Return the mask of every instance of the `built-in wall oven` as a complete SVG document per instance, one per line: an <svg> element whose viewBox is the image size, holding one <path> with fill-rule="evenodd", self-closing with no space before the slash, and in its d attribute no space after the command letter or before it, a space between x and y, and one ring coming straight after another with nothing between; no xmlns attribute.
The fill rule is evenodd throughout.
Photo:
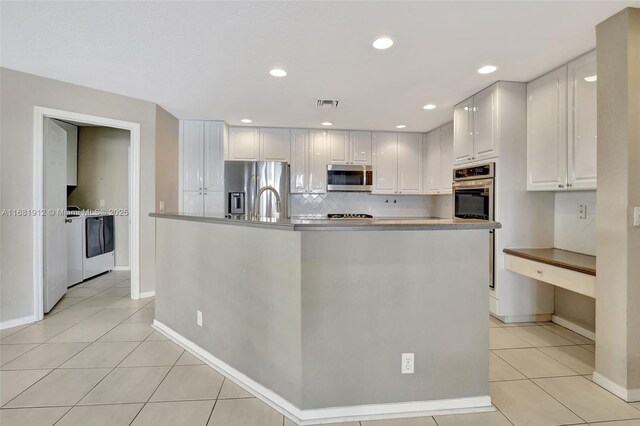
<svg viewBox="0 0 640 426"><path fill-rule="evenodd" d="M463 219L494 220L495 162L481 165L454 169L453 174L453 182L454 208L453 217L459 219ZM490 261L489 270L489 284L490 288L494 288L494 269L495 235L494 230L491 230L489 244Z"/></svg>

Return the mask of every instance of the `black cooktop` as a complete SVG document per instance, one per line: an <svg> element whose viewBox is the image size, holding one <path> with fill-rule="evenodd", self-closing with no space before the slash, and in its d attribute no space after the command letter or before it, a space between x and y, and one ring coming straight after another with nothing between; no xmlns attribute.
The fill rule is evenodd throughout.
<svg viewBox="0 0 640 426"><path fill-rule="evenodd" d="M357 213L355 214L345 213L343 214L328 214L327 217L329 219L366 219L373 218L373 216L369 214L365 214Z"/></svg>

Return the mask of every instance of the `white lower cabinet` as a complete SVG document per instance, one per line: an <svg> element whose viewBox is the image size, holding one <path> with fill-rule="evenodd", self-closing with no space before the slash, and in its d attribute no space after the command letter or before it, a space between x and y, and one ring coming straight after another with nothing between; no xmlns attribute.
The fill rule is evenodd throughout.
<svg viewBox="0 0 640 426"><path fill-rule="evenodd" d="M299 193L326 193L326 180L328 156L327 137L327 132L321 130L291 129L291 146L290 191L292 194Z"/></svg>
<svg viewBox="0 0 640 426"><path fill-rule="evenodd" d="M449 123L426 134L423 143L423 193L431 195L444 194L451 194L452 186L453 156L453 123Z"/></svg>

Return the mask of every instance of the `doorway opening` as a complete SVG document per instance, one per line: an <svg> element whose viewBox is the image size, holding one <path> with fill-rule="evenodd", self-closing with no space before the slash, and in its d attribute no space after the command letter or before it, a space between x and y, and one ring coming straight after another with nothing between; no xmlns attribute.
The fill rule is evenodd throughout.
<svg viewBox="0 0 640 426"><path fill-rule="evenodd" d="M48 108L34 107L34 210L43 214L34 214L34 320L39 321L65 292L68 287L107 270L130 270L130 295L132 299L140 299L139 264L140 195L140 124ZM68 153L68 133L75 130L81 135L76 153L86 157L79 162L76 177L81 180L73 182L73 169L67 167L67 158L73 163L73 148ZM98 162L110 159L115 162L108 174L95 172ZM80 247L67 259L66 241L68 232ZM67 206L77 204L83 214L75 216L67 214ZM65 249L55 246L56 241L64 241ZM109 152L99 150L98 143ZM117 142L108 147L109 142Z"/></svg>

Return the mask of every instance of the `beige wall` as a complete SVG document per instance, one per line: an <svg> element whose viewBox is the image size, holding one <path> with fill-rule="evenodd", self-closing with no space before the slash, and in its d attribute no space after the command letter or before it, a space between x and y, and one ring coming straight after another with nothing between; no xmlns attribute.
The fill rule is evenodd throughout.
<svg viewBox="0 0 640 426"><path fill-rule="evenodd" d="M79 127L78 138L78 185L68 198L68 205L76 205L83 209L101 209L100 200L104 200L104 209L117 211L128 210L129 206L129 172L128 168L129 158L130 132L126 130L102 127ZM115 264L119 267L129 267L129 229L128 216L120 215L115 215L114 221L115 229Z"/></svg>
<svg viewBox="0 0 640 426"><path fill-rule="evenodd" d="M577 191L575 192L559 192L555 194L554 235L554 247L590 255L596 255L596 191ZM574 323L590 331L595 331L595 299L557 287L555 287L555 304L554 311L555 315ZM587 205L587 219L578 219L578 205Z"/></svg>
<svg viewBox="0 0 640 426"><path fill-rule="evenodd" d="M164 211L171 212L178 212L179 161L179 121L165 110L157 105L156 112L156 209L160 210L159 205L161 201L164 201Z"/></svg>
<svg viewBox="0 0 640 426"><path fill-rule="evenodd" d="M640 397L640 257L640 228L633 227L632 211L634 206L640 206L640 106L640 9L627 8L596 27L598 80L598 134L597 251L596 310L597 316L596 335L596 380L606 386L600 376L624 389L634 389Z"/></svg>
<svg viewBox="0 0 640 426"><path fill-rule="evenodd" d="M33 135L34 105L139 123L141 140L140 243L140 280L142 292L154 291L155 287L155 220L147 216L155 207L155 177L156 107L153 103L7 69L0 67L0 85L2 92L0 103L0 159L0 208L33 208L33 189ZM0 322L17 319L33 315L33 250L34 238L32 218L4 216L1 221L0 264Z"/></svg>

